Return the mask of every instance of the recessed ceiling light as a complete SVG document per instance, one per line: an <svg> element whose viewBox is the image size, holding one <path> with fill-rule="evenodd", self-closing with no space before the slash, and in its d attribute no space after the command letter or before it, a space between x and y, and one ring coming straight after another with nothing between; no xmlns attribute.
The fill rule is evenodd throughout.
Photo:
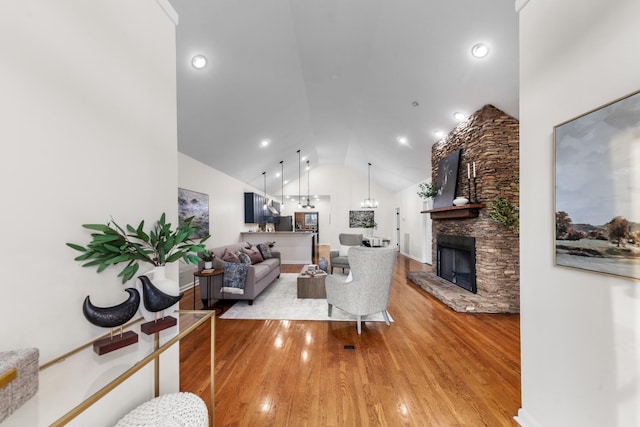
<svg viewBox="0 0 640 427"><path fill-rule="evenodd" d="M459 112L455 112L453 115L454 119L458 121L462 121L466 119L466 115L463 113Z"/></svg>
<svg viewBox="0 0 640 427"><path fill-rule="evenodd" d="M482 43L477 43L479 44L474 45L471 50L472 55L476 58L483 58L488 55L489 51L489 50L488 46Z"/></svg>
<svg viewBox="0 0 640 427"><path fill-rule="evenodd" d="M201 55L197 55L192 58L192 65L197 69L201 69L205 67L207 63L207 60L205 56Z"/></svg>
<svg viewBox="0 0 640 427"><path fill-rule="evenodd" d="M263 139L261 142L261 146L264 147L268 146L270 144L270 140L266 139Z"/></svg>
<svg viewBox="0 0 640 427"><path fill-rule="evenodd" d="M413 101L412 104L413 107L418 107L419 105L420 104L416 101Z"/></svg>
<svg viewBox="0 0 640 427"><path fill-rule="evenodd" d="M397 142L404 145L408 143L408 141L407 137L403 136L400 136L396 138Z"/></svg>
<svg viewBox="0 0 640 427"><path fill-rule="evenodd" d="M440 130L436 130L433 132L434 136L435 136L440 139L440 138L444 137L444 132Z"/></svg>

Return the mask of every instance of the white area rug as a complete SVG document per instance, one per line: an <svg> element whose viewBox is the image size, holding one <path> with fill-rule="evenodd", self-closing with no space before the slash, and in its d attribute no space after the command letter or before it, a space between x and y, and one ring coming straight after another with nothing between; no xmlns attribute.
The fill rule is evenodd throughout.
<svg viewBox="0 0 640 427"><path fill-rule="evenodd" d="M287 320L343 321L355 321L356 317L344 312L336 307L333 308L332 317L328 317L328 305L326 299L297 299L297 273L282 273L279 279L277 279L255 299L253 305L249 305L246 301L239 301L219 317L223 319ZM362 321L375 321L384 322L384 318L380 312L369 316L364 316Z"/></svg>

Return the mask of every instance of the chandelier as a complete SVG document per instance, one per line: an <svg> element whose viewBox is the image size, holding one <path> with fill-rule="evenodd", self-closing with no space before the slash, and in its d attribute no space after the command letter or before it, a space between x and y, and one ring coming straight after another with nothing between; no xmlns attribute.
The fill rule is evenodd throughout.
<svg viewBox="0 0 640 427"><path fill-rule="evenodd" d="M310 172L309 161L308 159L306 162L307 167L308 187L307 195L306 204L302 206L302 208L311 209L315 209L315 206L310 204L310 198L309 183L310 179L309 176Z"/></svg>
<svg viewBox="0 0 640 427"><path fill-rule="evenodd" d="M361 208L373 209L378 207L378 202L374 199L371 198L370 189L370 169L372 164L368 162L368 197L361 202Z"/></svg>
<svg viewBox="0 0 640 427"><path fill-rule="evenodd" d="M300 170L301 166L300 167L301 161L301 157L300 150L297 150L299 160L298 163L299 174L298 181L298 185L299 189L298 194L298 208L300 208L302 207L301 200L301 192L300 188L301 172Z"/></svg>

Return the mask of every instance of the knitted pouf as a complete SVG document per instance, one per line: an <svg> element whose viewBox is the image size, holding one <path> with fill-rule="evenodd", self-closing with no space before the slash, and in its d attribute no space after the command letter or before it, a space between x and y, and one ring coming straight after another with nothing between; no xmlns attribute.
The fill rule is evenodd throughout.
<svg viewBox="0 0 640 427"><path fill-rule="evenodd" d="M196 394L180 392L163 395L146 402L134 409L117 422L116 427L208 427L208 412L206 404Z"/></svg>

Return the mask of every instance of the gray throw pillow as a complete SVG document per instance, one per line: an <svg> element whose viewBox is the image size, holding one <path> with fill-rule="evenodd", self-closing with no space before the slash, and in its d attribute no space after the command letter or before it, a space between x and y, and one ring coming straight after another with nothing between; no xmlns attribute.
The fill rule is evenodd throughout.
<svg viewBox="0 0 640 427"><path fill-rule="evenodd" d="M263 258L264 259L269 259L273 257L269 246L268 243L260 243L256 245L259 251Z"/></svg>
<svg viewBox="0 0 640 427"><path fill-rule="evenodd" d="M241 251L238 251L236 255L237 255L240 260L241 263L251 265L251 260L249 256L245 253Z"/></svg>

